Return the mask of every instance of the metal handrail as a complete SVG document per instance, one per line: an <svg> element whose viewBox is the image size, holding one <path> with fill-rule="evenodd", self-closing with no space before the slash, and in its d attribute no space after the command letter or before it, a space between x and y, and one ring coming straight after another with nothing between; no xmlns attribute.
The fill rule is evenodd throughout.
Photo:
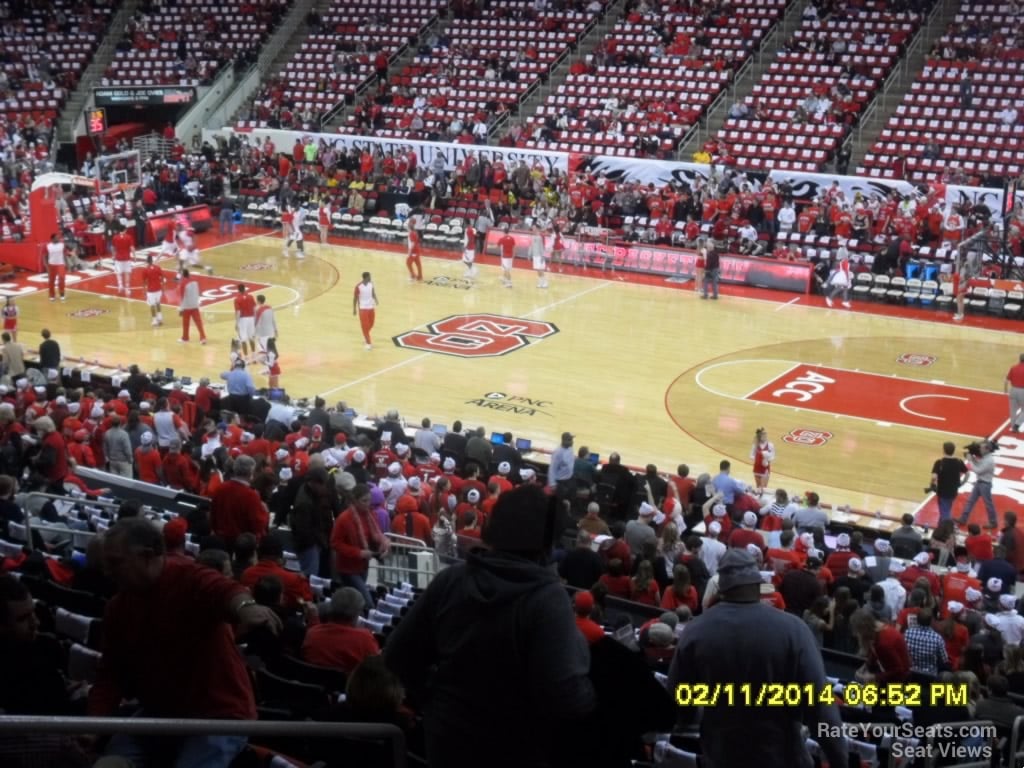
<svg viewBox="0 0 1024 768"><path fill-rule="evenodd" d="M1020 748L1020 743L1021 729L1024 724L1024 714L1015 718L1011 729L1010 748L1010 753L1011 763L1015 760Z"/></svg>
<svg viewBox="0 0 1024 768"><path fill-rule="evenodd" d="M393 768L405 768L407 761L404 732L395 725L384 723L344 723L322 722L266 721L137 718L36 717L32 716L0 716L0 733L96 734L101 735L117 734L175 736L198 735L233 735L251 737L287 737L331 739L356 737L385 740L391 744Z"/></svg>

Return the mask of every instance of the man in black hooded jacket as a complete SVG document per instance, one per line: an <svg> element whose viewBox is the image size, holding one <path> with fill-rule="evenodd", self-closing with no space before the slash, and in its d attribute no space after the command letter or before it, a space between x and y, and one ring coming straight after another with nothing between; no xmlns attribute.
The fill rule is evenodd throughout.
<svg viewBox="0 0 1024 768"><path fill-rule="evenodd" d="M441 571L388 638L384 657L424 715L427 758L432 767L530 768L547 764L559 749L555 742L567 724L584 719L595 707L595 693L588 677L589 651L575 625L569 599L555 572L544 566L554 540L555 506L537 486L522 486L500 496L482 537L492 551L473 550L464 562Z"/></svg>

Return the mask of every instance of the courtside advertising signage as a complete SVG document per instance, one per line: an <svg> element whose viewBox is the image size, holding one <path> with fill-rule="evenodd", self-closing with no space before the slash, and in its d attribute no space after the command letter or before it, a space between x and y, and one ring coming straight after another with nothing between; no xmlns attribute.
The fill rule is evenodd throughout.
<svg viewBox="0 0 1024 768"><path fill-rule="evenodd" d="M563 257L567 262L595 267L694 279L696 273L696 252L691 250L630 243L604 243L563 236ZM722 283L740 284L801 293L809 292L812 269L811 264L787 262L768 258L756 258L724 253L721 257L720 279ZM526 258L532 235L527 232L512 230L511 234L516 243L514 254L515 258ZM496 227L487 232L485 252L496 257L500 252L499 241L506 233ZM550 249L552 237L548 235L545 239L546 248Z"/></svg>
<svg viewBox="0 0 1024 768"><path fill-rule="evenodd" d="M115 88L107 87L94 89L95 102L97 106L142 106L183 105L192 103L195 98L195 89L190 87L170 86L149 86L145 87L121 87Z"/></svg>

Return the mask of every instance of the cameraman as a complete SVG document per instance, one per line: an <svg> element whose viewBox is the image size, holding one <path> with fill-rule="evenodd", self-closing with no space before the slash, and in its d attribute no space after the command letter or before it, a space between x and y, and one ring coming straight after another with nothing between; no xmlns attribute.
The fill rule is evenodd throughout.
<svg viewBox="0 0 1024 768"><path fill-rule="evenodd" d="M992 497L992 485L995 467L995 460L992 453L996 446L989 439L971 444L967 447L964 457L968 467L976 476L973 488L963 512L957 521L960 526L966 525L974 506L977 502L979 497L983 499L988 515L989 521L985 528L990 529L998 528L997 516Z"/></svg>

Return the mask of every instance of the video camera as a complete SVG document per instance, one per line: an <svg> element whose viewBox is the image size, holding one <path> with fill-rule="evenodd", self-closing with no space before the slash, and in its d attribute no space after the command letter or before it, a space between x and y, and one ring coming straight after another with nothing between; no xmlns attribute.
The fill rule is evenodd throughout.
<svg viewBox="0 0 1024 768"><path fill-rule="evenodd" d="M989 453L995 452L1000 447L996 441L990 440L982 440L980 441L975 441L965 446L966 455L976 458L980 458L982 455L982 451L983 447L987 447Z"/></svg>

